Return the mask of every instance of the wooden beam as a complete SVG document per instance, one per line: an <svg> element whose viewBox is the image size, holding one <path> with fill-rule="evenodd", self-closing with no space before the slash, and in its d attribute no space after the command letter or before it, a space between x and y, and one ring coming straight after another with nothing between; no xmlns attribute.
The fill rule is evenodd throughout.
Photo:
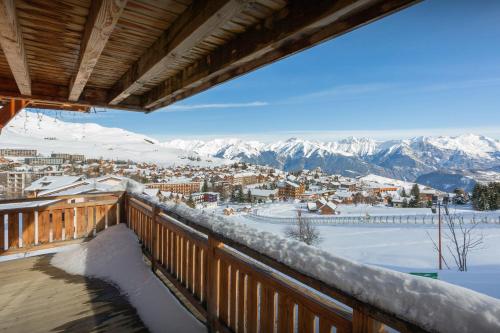
<svg viewBox="0 0 500 333"><path fill-rule="evenodd" d="M151 110L168 105L265 65L312 46L345 33L420 1L417 0L349 0L331 1L327 0L315 1L314 6L307 0L291 1L289 5L269 18L243 33L233 40L217 49L211 54L199 60L162 83L150 91L145 97L144 108Z"/></svg>
<svg viewBox="0 0 500 333"><path fill-rule="evenodd" d="M54 85L35 81L32 84L32 96L27 96L19 93L15 81L2 78L0 78L0 98L28 99L33 102L57 105L58 103L61 107L56 109L63 109L65 104L72 105L73 109L77 105L85 107L96 107L118 109L128 111L137 111L141 112L145 111L141 105L141 99L135 95L128 98L119 105L108 105L107 100L108 94L108 90L88 87L84 89L78 101L69 101L68 98L69 91L67 86Z"/></svg>
<svg viewBox="0 0 500 333"><path fill-rule="evenodd" d="M0 132L17 114L20 111L27 105L27 100L22 100L8 99L0 102Z"/></svg>
<svg viewBox="0 0 500 333"><path fill-rule="evenodd" d="M6 58L19 90L24 95L31 95L31 81L24 46L21 29L17 18L14 0L0 0L0 45Z"/></svg>
<svg viewBox="0 0 500 333"><path fill-rule="evenodd" d="M119 80L111 90L110 99L110 104L116 105L135 92L140 89L160 73L168 69L169 65L181 57L188 51L212 33L214 30L251 4L249 0L211 0L209 1L195 1L158 39Z"/></svg>
<svg viewBox="0 0 500 333"><path fill-rule="evenodd" d="M72 79L70 86L69 100L74 102L78 100L109 38L115 27L118 20L126 6L127 0L97 0L92 2L86 25L85 31L83 36L79 60L77 73Z"/></svg>

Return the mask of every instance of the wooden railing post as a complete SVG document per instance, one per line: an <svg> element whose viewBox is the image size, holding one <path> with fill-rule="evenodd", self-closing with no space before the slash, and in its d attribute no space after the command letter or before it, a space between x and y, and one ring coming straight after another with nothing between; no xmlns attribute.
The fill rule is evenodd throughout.
<svg viewBox="0 0 500 333"><path fill-rule="evenodd" d="M387 331L384 325L370 317L367 313L355 308L353 309L352 326L352 333L386 333Z"/></svg>
<svg viewBox="0 0 500 333"><path fill-rule="evenodd" d="M158 207L155 203L152 208L152 219L151 234L151 238L150 238L152 242L151 247L151 267L154 273L156 267L157 245L157 239L158 241L157 232L157 223Z"/></svg>
<svg viewBox="0 0 500 333"><path fill-rule="evenodd" d="M218 317L217 311L218 309L218 295L219 275L219 271L218 262L215 255L216 248L223 248L223 243L215 239L209 233L208 238L207 261L207 307L207 323L209 333L214 333L216 332Z"/></svg>

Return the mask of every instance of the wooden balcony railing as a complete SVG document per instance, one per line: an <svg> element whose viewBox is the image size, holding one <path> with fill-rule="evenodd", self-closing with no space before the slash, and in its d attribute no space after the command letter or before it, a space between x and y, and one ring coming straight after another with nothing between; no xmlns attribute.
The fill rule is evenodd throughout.
<svg viewBox="0 0 500 333"><path fill-rule="evenodd" d="M73 195L6 200L0 201L0 254L5 254L21 250L35 250L42 247L62 245L68 241L93 236L100 231L105 229L109 226L119 223L122 215L120 204L123 196L123 192L109 192L111 193Z"/></svg>
<svg viewBox="0 0 500 333"><path fill-rule="evenodd" d="M75 239L91 237L107 227L125 221L137 235L142 244L144 253L150 258L152 269L167 278L205 320L210 332L266 333L271 332L327 333L332 332L436 332L440 331L497 332L500 327L500 322L496 319L500 313L500 303L492 298L467 290L399 275L390 281L390 275L377 275L376 271L364 268L364 275L352 283L367 281L366 289L349 293L344 286L352 284L348 279L329 278L333 270L320 278L296 265L290 266L280 261L273 251L279 251L280 243L271 252L254 245L258 234L242 238L235 237L233 225L229 234L216 232L211 221L203 221L203 214L197 215L200 219L193 218L193 211L186 212L182 207L160 205L151 197L120 192L74 195L0 201L0 255L14 252L61 245ZM360 296L364 290L378 296L374 287L402 289L393 294L395 307L386 302L363 301ZM454 298L463 299L465 294L475 302L455 304ZM450 309L455 310L453 330L448 329L452 322L447 321ZM378 283L372 284L368 275L373 274ZM427 302L425 307L419 307L418 302ZM410 302L400 302L407 297ZM425 294L420 298L419 289Z"/></svg>
<svg viewBox="0 0 500 333"><path fill-rule="evenodd" d="M303 274L271 258L164 209L140 196L127 195L126 206L129 227L135 232L143 245L144 251L151 259L153 269L158 270L173 283L188 300L206 319L210 332L302 332L337 333L354 332L386 332L388 327L401 332L422 332L426 330L361 301L316 279Z"/></svg>

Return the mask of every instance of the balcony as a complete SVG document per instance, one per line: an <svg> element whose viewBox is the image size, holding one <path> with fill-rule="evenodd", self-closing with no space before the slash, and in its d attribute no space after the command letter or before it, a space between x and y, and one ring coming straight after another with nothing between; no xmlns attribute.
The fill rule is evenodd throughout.
<svg viewBox="0 0 500 333"><path fill-rule="evenodd" d="M162 204L144 194L122 193L102 193L81 195L0 201L0 214L4 218L0 228L2 257L45 251L49 248L90 240L98 233L118 223L126 224L137 236L145 256L156 274L212 332L452 332L459 326L463 332L494 332L500 329L499 317L500 301L471 291L441 282L355 263L332 256L317 249L245 227L236 227L226 223L222 218L206 215L182 205ZM112 304L102 315L100 324L108 325L115 311L122 311L126 329L145 328L133 309L112 286L95 284L103 283L59 272L42 256L37 265L33 258L0 263L0 269L10 274L2 274L3 287L14 279L25 280L33 286L33 295L22 302L9 305L10 312L17 313L23 308L40 306L35 290L67 288L68 282L80 279L82 295L108 295L110 304L120 303L123 308L116 308ZM63 308L77 305L82 308L91 303L72 297L61 297L60 301ZM19 289L0 287L0 291L9 298ZM45 313L45 320L62 320L56 313ZM1 311L2 322L8 323L6 313ZM52 279L42 278L41 272L48 272ZM33 314L24 312L28 324ZM60 323L61 327L71 327L69 323ZM481 314L474 309L485 309ZM473 298L474 302L461 302ZM451 316L455 322L447 320Z"/></svg>

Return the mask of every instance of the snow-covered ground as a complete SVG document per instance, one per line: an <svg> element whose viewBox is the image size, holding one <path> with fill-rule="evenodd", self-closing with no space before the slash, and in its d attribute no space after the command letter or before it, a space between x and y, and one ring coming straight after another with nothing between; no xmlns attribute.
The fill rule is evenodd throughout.
<svg viewBox="0 0 500 333"><path fill-rule="evenodd" d="M200 157L200 161L193 161L186 158L191 156L198 157L195 153L172 147L166 147L156 140L141 134L131 132L118 128L104 127L94 123L71 123L43 114L25 111L21 111L7 126L0 137L0 147L34 149L48 155L53 152L75 153L83 154L88 158L99 158L120 159L144 162L152 162L168 166L172 165L187 164L205 166L214 166L230 162L223 159Z"/></svg>
<svg viewBox="0 0 500 333"><path fill-rule="evenodd" d="M401 226L389 225L349 225L345 226L317 226L321 236L321 242L316 246L333 254L367 264L373 264L403 272L439 272L439 279L471 289L500 299L500 225L481 225L476 232L484 236L484 243L482 247L470 253L469 272L458 272L452 258L447 249L443 246L446 261L451 268L438 271L437 266L438 258L431 239L437 240L438 230L435 226L423 225L405 225ZM255 221L248 218L244 214L229 217L230 220L243 223L259 230L271 232L283 236L286 226Z"/></svg>
<svg viewBox="0 0 500 333"><path fill-rule="evenodd" d="M127 297L133 306L137 309L138 313L145 324L152 332L173 332L177 333L206 332L206 328L185 309L154 274L144 261L138 240L134 233L123 224L109 228L98 234L96 238L87 243L73 246L66 251L57 253L51 260L51 264L72 274L91 276L105 280L117 286Z"/></svg>
<svg viewBox="0 0 500 333"><path fill-rule="evenodd" d="M316 212L309 212L305 204L301 203L285 202L279 203L259 204L253 206L252 212L257 215L275 218L292 217L296 217L299 210L302 217L317 217L328 218L334 216L340 217L345 216L360 216L364 217L368 216L394 216L433 215L431 208L396 208L383 205L370 205L366 204L350 205L338 205L336 211L338 215L321 215ZM481 214L500 215L500 211L488 212L481 212L473 211L471 207L467 205L450 206L449 211L453 214Z"/></svg>

